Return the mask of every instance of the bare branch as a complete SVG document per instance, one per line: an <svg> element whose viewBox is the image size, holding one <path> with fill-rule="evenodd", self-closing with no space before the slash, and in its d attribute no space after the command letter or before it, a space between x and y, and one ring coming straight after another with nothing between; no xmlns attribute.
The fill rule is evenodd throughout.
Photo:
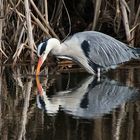
<svg viewBox="0 0 140 140"><path fill-rule="evenodd" d="M129 42L131 38L130 31L129 23L128 18L127 11L126 10L126 6L124 4L124 0L120 0L121 9L122 11L123 21L125 29L126 34L127 42Z"/></svg>
<svg viewBox="0 0 140 140"><path fill-rule="evenodd" d="M92 30L96 30L95 29L97 22L100 12L100 9L102 0L97 0L95 1L95 5L94 9L95 7L94 13L94 17L93 21Z"/></svg>
<svg viewBox="0 0 140 140"><path fill-rule="evenodd" d="M52 35L58 39L60 38L58 37L50 26L50 25L46 23L46 21L38 9L33 1L34 0L30 0L31 3L34 9L37 13L41 19L43 21L45 25L48 29Z"/></svg>
<svg viewBox="0 0 140 140"><path fill-rule="evenodd" d="M29 6L29 4L28 0L24 0L25 10L26 19L28 32L28 42L31 49L33 50L34 46L33 48L34 42L32 31L31 18ZM31 53L31 57L33 63L34 58L34 54L32 50Z"/></svg>

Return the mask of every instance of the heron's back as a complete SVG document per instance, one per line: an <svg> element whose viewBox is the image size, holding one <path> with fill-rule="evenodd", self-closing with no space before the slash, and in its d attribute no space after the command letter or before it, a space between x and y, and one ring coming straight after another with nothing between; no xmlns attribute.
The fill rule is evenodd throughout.
<svg viewBox="0 0 140 140"><path fill-rule="evenodd" d="M139 56L135 49L129 47L125 44L119 41L112 37L99 32L93 31L84 31L86 32L82 32L74 34L72 37L68 38L65 42L69 45L76 43L77 44L76 46L81 48L85 54L88 59L88 61L90 61L94 62L94 63L104 67L108 67L122 63L134 58L135 59L139 58Z"/></svg>

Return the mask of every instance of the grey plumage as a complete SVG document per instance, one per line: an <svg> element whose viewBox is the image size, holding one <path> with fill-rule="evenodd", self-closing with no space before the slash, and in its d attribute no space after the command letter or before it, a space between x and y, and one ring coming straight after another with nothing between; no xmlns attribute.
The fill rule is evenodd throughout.
<svg viewBox="0 0 140 140"><path fill-rule="evenodd" d="M86 40L88 43L90 47L89 55L89 59L95 63L99 65L104 67L108 67L114 65L120 64L120 63L128 61L133 58L135 59L139 58L139 55L132 49L125 44L115 39L114 38L102 33L94 31L85 31L87 32L82 32L74 34L73 36L64 42L65 43L69 46L69 43L71 46L71 43L68 42L70 42L77 39L77 45L79 41L79 47L81 43Z"/></svg>
<svg viewBox="0 0 140 140"><path fill-rule="evenodd" d="M78 63L90 73L93 74L97 73L99 68L103 70L105 70L113 66L117 66L117 65L130 60L133 59L139 59L140 51L136 51L138 50L136 48L132 48L125 44L119 41L112 37L99 32L93 31L87 31L83 32L80 32L73 35L68 38L63 42L60 45L60 43L57 39L53 38L49 39L46 44L47 44L45 51L46 51L46 56L42 59L44 60L47 55L50 51L55 55L58 57L66 59L70 59ZM43 43L39 45L38 53L41 49L41 46L44 46L44 43Z"/></svg>

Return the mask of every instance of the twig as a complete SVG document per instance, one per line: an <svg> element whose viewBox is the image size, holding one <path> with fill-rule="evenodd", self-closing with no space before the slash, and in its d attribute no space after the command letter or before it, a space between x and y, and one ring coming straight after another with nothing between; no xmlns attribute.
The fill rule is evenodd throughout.
<svg viewBox="0 0 140 140"><path fill-rule="evenodd" d="M116 14L114 20L114 29L117 34L120 28L121 20L121 14L120 9L119 0L116 0L116 7L115 11L116 9Z"/></svg>
<svg viewBox="0 0 140 140"><path fill-rule="evenodd" d="M22 29L21 30L21 31L17 45L17 47L18 49L21 43L22 38L25 30L24 25L25 27L25 23L24 21Z"/></svg>
<svg viewBox="0 0 140 140"><path fill-rule="evenodd" d="M2 33L3 23L3 19L0 19L0 51L7 59L8 57L2 49ZM0 13L0 17L3 17L4 16L3 9L3 0L0 0L0 8L1 12ZM3 56L0 56L0 58L1 57ZM3 58L1 58L1 59L2 59Z"/></svg>
<svg viewBox="0 0 140 140"><path fill-rule="evenodd" d="M134 23L134 27L136 25L140 14L140 3L135 17Z"/></svg>
<svg viewBox="0 0 140 140"><path fill-rule="evenodd" d="M128 17L125 5L124 4L124 0L120 0L121 9L122 11L123 21L125 29L126 34L127 42L129 42L131 38L130 31L129 23L128 18Z"/></svg>
<svg viewBox="0 0 140 140"><path fill-rule="evenodd" d="M128 16L129 19L130 28L134 20L135 16L135 0L131 0L129 2L130 8L129 17Z"/></svg>
<svg viewBox="0 0 140 140"><path fill-rule="evenodd" d="M59 0L57 6L57 7L55 11L55 13L53 19L53 24L56 24L58 27L61 16L62 18L62 13L63 5L62 0Z"/></svg>
<svg viewBox="0 0 140 140"><path fill-rule="evenodd" d="M96 30L95 29L97 22L100 12L100 9L102 0L96 0L97 1L94 0L92 1L94 2L95 1L95 5L94 9L95 7L94 13L94 17L93 21L92 30Z"/></svg>
<svg viewBox="0 0 140 140"><path fill-rule="evenodd" d="M14 55L13 56L14 61L13 64L14 66L16 62L18 57L20 56L21 52L22 51L24 47L24 43L22 43L17 49Z"/></svg>
<svg viewBox="0 0 140 140"><path fill-rule="evenodd" d="M53 36L58 39L60 38L58 37L50 26L50 25L46 23L46 20L45 20L40 12L34 3L33 0L30 0L31 4L32 5L34 9L37 13L41 19L44 23L45 25Z"/></svg>
<svg viewBox="0 0 140 140"><path fill-rule="evenodd" d="M64 1L65 0L62 0L63 4L67 14L69 23L69 31L65 38L61 41L64 41L66 39L68 39L66 38L70 35L71 31L71 21L69 13Z"/></svg>
<svg viewBox="0 0 140 140"><path fill-rule="evenodd" d="M34 16L32 12L31 15L34 20L42 30L48 37L52 37L51 36L46 29L42 24L39 19Z"/></svg>
<svg viewBox="0 0 140 140"><path fill-rule="evenodd" d="M45 17L47 24L49 24L48 19L48 4L47 0L44 0L45 6Z"/></svg>
<svg viewBox="0 0 140 140"><path fill-rule="evenodd" d="M34 43L32 31L31 18L29 6L29 4L28 0L24 0L25 10L26 19L27 25L27 27L28 31L27 29L28 33L28 42L31 49L31 57L32 61L30 62L33 62L34 58L34 54L32 50L33 50L33 47Z"/></svg>
<svg viewBox="0 0 140 140"><path fill-rule="evenodd" d="M55 0L53 11L51 16L50 23L52 23L52 21L53 21L56 9L56 2Z"/></svg>
<svg viewBox="0 0 140 140"><path fill-rule="evenodd" d="M137 23L140 13L140 3L135 17L134 23L132 27L133 27L130 31L131 35L131 39L132 38L134 39L131 41L134 46L135 36L135 32L136 26L137 28L140 24L140 23Z"/></svg>
<svg viewBox="0 0 140 140"><path fill-rule="evenodd" d="M130 9L128 5L125 0L121 0L122 4L126 7L127 10L130 14Z"/></svg>
<svg viewBox="0 0 140 140"><path fill-rule="evenodd" d="M0 50L2 50L2 34L3 23L3 19L0 19ZM3 0L0 0L0 9L1 13L0 11L0 17L3 17L4 16L3 9ZM0 54L0 62L2 59L2 54ZM4 51L0 51L2 52Z"/></svg>
<svg viewBox="0 0 140 140"><path fill-rule="evenodd" d="M1 52L7 59L8 57L2 49L1 47L0 50Z"/></svg>
<svg viewBox="0 0 140 140"><path fill-rule="evenodd" d="M140 23L137 23L130 31L130 33L135 31L135 30L140 24Z"/></svg>

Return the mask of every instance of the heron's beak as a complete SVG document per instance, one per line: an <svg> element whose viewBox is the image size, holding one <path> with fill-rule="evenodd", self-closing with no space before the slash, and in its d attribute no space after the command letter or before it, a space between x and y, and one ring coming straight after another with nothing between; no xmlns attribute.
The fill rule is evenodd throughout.
<svg viewBox="0 0 140 140"><path fill-rule="evenodd" d="M40 69L42 65L47 57L47 56L50 51L50 49L47 49L45 52L45 54L39 57L38 64L37 65L36 76L38 76L40 72Z"/></svg>
<svg viewBox="0 0 140 140"><path fill-rule="evenodd" d="M37 65L36 76L38 76L40 72L40 69L43 63L43 61L42 57L39 57L38 64Z"/></svg>

